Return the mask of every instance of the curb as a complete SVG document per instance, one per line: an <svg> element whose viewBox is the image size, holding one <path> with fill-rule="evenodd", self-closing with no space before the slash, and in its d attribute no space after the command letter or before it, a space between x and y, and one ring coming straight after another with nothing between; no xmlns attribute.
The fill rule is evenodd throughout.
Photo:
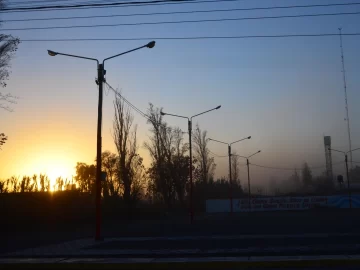
<svg viewBox="0 0 360 270"><path fill-rule="evenodd" d="M189 258L147 259L119 259L115 258L101 259L70 259L64 258L51 261L51 259L25 259L21 260L7 259L0 259L0 264L2 269L10 268L11 269L73 269L99 269L100 264L102 269L184 269L184 267L194 267L192 268L206 267L206 269L221 269L234 267L239 268L255 267L262 268L275 268L294 267L298 268L315 267L331 267L360 266L360 256L326 256L270 257L235 257L231 258L215 257L206 259L202 258Z"/></svg>

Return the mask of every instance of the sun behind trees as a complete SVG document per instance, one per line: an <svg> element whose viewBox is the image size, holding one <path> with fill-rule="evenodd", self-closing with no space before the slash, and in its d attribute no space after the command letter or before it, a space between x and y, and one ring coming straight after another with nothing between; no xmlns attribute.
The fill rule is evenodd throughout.
<svg viewBox="0 0 360 270"><path fill-rule="evenodd" d="M161 109L150 104L147 115L150 134L147 141L142 145L150 154L151 162L148 168L143 165L143 158L138 154L139 147L137 139L137 127L134 122L134 118L128 106L119 96L114 102L114 113L112 135L116 153L108 151L102 152L102 171L107 175L102 180L102 197L105 209L113 213L121 211L129 216L139 210L139 206L156 211L178 211L185 213L189 210L189 173L190 169L189 158L189 145L185 133L178 127L171 127L164 120L161 114ZM19 192L50 192L77 191L71 193L72 199L81 201L85 198L92 198L95 194L96 165L95 161L90 164L78 161L75 167L76 175L70 180L58 177L55 182L51 182L47 176L43 175L31 177L25 176L21 179L14 177L0 183L0 193ZM194 206L196 211L204 211L206 198L227 198L229 191L228 179L224 178L214 181L215 162L209 151L207 143L207 132L201 130L198 124L193 134L194 158L191 167L194 178ZM240 184L233 187L240 190L235 194L241 194Z"/></svg>

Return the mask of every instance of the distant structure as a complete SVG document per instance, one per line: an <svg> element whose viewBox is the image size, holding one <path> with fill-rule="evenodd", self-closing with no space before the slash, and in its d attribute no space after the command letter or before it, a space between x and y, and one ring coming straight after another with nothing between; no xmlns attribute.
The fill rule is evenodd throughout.
<svg viewBox="0 0 360 270"><path fill-rule="evenodd" d="M342 28L339 28L340 43L341 55L342 64L343 82L344 86L345 102L346 117L348 134L348 139L350 155L350 168L353 168L352 163L353 165L352 151L351 153L352 148L351 143L350 126L350 122L348 108L347 88L346 79L345 64L343 51L342 36L342 31L341 33Z"/></svg>
<svg viewBox="0 0 360 270"><path fill-rule="evenodd" d="M331 145L331 136L324 136L325 155L326 163L326 176L333 181L333 171L332 164L331 149L330 151Z"/></svg>

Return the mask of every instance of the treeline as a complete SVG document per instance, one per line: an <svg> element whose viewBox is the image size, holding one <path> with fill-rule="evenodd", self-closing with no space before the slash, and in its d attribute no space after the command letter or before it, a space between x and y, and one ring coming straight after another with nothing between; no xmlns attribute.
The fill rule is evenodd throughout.
<svg viewBox="0 0 360 270"><path fill-rule="evenodd" d="M281 182L277 182L275 178L271 178L269 184L269 189L271 194L274 195L299 194L299 195L306 194L314 194L329 195L337 192L341 192L341 188L345 188L346 177L343 177L343 182L338 182L337 177L338 176L334 176L334 180L326 175L326 172L324 172L320 175L314 176L312 171L307 162L305 162L302 167L299 171L295 169L291 176L287 179ZM352 170L351 169L349 174L352 182L359 177L360 168L356 168Z"/></svg>
<svg viewBox="0 0 360 270"><path fill-rule="evenodd" d="M72 180L64 179L62 177L58 177L52 186L49 178L46 174L42 174L38 175L34 174L33 176L23 176L22 178L14 176L5 180L0 180L0 193L10 193L39 192L61 191L66 190L72 190L76 189L76 185L74 184Z"/></svg>
<svg viewBox="0 0 360 270"><path fill-rule="evenodd" d="M133 122L134 118L129 108L120 97L114 100L114 114L112 135L116 149L116 154L106 150L102 154L102 171L106 173L106 178L102 183L102 196L104 200L116 198L122 200L131 210L140 200L155 204L160 204L169 209L177 207L184 209L188 207L190 188L189 173L192 169L194 185L194 199L199 207L203 207L207 198L228 198L230 190L228 180L224 178L214 181L214 172L216 165L209 151L207 133L197 125L193 133L193 161L190 167L189 156L189 145L180 128L171 126L164 120L160 109L150 104L148 111L149 139L141 146L137 143L137 127ZM42 192L72 190L76 189L82 193L95 194L96 165L79 162L76 165L76 176L70 180L58 178L52 187L49 178L45 175L35 175L31 177L25 176L21 179L14 177L0 182L0 193L17 192ZM242 193L239 179L239 163L235 156L232 162L233 170L233 195L239 197ZM143 164L143 158L138 154L139 146L148 150L152 162L147 169Z"/></svg>
<svg viewBox="0 0 360 270"><path fill-rule="evenodd" d="M152 160L148 169L143 166L143 159L138 153L138 149L136 133L136 126L133 126L133 117L121 99L116 99L114 103L115 111L113 126L113 139L118 153L102 152L102 171L106 173L106 179L102 184L104 199L111 198L121 198L128 206L133 206L141 200L155 204L163 204L167 209L178 208L188 208L190 187L189 174L190 169L189 150L189 144L184 138L184 132L178 127L171 127L163 118L160 108L155 108L151 103L148 112L148 123L150 127L150 133L149 140L142 145L148 151ZM202 131L197 124L193 134L193 152L194 156L191 168L193 174L194 188L194 198L200 208L207 198L229 198L229 185L227 180L223 179L214 180L214 172L216 165L209 151L208 146L207 131ZM75 180L82 192L95 192L96 168L95 164L77 163ZM243 194L238 179L238 164L237 159L234 163L235 180L233 186L234 194Z"/></svg>

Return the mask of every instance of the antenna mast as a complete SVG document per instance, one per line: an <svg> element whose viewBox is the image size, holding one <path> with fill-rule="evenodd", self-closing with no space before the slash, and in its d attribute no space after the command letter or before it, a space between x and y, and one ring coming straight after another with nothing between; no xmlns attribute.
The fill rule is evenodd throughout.
<svg viewBox="0 0 360 270"><path fill-rule="evenodd" d="M342 28L339 28L340 44L341 51L342 67L343 79L344 89L345 99L346 117L348 133L349 148L349 152L352 148L351 143L350 126L350 122L348 108L347 89L346 78L345 67L343 51L342 38L342 31L341 33ZM350 152L350 165L351 169L353 166L352 152Z"/></svg>

